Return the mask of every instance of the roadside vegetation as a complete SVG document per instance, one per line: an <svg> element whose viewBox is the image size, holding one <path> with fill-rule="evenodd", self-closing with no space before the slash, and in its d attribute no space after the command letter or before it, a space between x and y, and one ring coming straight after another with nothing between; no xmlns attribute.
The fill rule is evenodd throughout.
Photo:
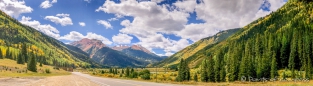
<svg viewBox="0 0 313 86"><path fill-rule="evenodd" d="M111 68L97 69L93 68L89 69L78 69L74 71L76 71L86 73L94 76L110 78L128 79L133 80L145 81L161 83L185 84L196 85L207 85L211 86L222 85L235 85L239 86L248 85L262 85L260 86L267 85L289 86L292 85L307 85L309 86L313 84L313 81L308 80L310 79L305 80L302 76L304 77L304 71L299 71L295 72L297 79L293 79L292 76L292 71L287 69L283 70L277 70L278 75L274 78L264 78L250 77L246 77L240 80L235 81L219 82L216 81L217 77L216 75L211 75L215 73L213 72L215 71L210 72L207 70L209 70L211 66L206 63L206 60L202 63L208 65L205 69L201 68L197 68L191 69L187 66L185 61L182 58L179 65L177 69L161 68Z"/></svg>
<svg viewBox="0 0 313 86"><path fill-rule="evenodd" d="M0 78L13 77L25 77L42 76L52 76L63 75L67 75L71 74L69 72L62 69L56 68L51 66L45 65L40 66L40 64L35 65L37 66L36 72L35 72L28 70L27 65L28 64L17 64L16 61L8 59L0 59Z"/></svg>

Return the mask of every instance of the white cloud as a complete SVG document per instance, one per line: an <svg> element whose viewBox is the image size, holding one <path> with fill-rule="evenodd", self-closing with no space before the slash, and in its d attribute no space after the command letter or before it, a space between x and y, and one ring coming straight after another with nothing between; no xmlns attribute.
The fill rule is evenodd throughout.
<svg viewBox="0 0 313 86"><path fill-rule="evenodd" d="M83 0L89 3L92 1L90 0Z"/></svg>
<svg viewBox="0 0 313 86"><path fill-rule="evenodd" d="M51 2L48 0L46 0L40 4L40 7L45 9L49 8L53 6L52 4L57 3L57 0L52 0Z"/></svg>
<svg viewBox="0 0 313 86"><path fill-rule="evenodd" d="M113 42L119 44L130 44L132 39L134 38L126 34L123 34L119 33L118 35L114 35L112 38Z"/></svg>
<svg viewBox="0 0 313 86"><path fill-rule="evenodd" d="M260 6L264 3L263 0L224 0L220 1L214 0L203 0L199 3L196 2L196 0L182 0L177 1L171 6L167 4L160 5L156 4L164 0L144 1L146 0L123 0L119 3L115 3L114 1L107 0L103 5L96 9L96 13L102 11L106 13L111 13L117 15L128 16L133 17L133 21L127 20L122 20L121 25L125 27L120 30L121 33L132 35L138 38L140 42L137 43L143 46L150 50L156 48L163 49L168 55L181 49L189 45L188 38L194 42L205 37L211 36L217 33L218 31L242 27L246 25L256 19L263 16L267 15L269 13L267 11L259 10ZM274 11L283 5L283 0L270 0L271 5L270 10ZM188 24L188 19L193 12L195 12L198 20L201 20L205 23L192 23ZM163 34L170 34L175 35L182 38L177 41L167 38L165 38Z"/></svg>
<svg viewBox="0 0 313 86"><path fill-rule="evenodd" d="M79 25L83 27L87 25L83 22L79 22Z"/></svg>
<svg viewBox="0 0 313 86"><path fill-rule="evenodd" d="M153 2L160 3L164 1L165 0L150 0Z"/></svg>
<svg viewBox="0 0 313 86"><path fill-rule="evenodd" d="M62 26L73 25L71 18L69 16L71 15L67 14L65 14L61 13L63 14L58 14L55 16L47 16L43 19L50 20L52 22L56 23L57 24L61 24Z"/></svg>
<svg viewBox="0 0 313 86"><path fill-rule="evenodd" d="M271 5L270 9L271 11L275 11L286 3L284 0L268 0L268 1Z"/></svg>
<svg viewBox="0 0 313 86"><path fill-rule="evenodd" d="M44 24L42 25L39 21L33 20L31 22L31 18L29 17L22 16L22 20L20 20L21 23L29 26L34 28L39 31L47 35L57 39L60 37L59 32L56 28L48 24Z"/></svg>
<svg viewBox="0 0 313 86"><path fill-rule="evenodd" d="M25 13L31 13L33 10L30 6L26 6L25 2L24 1L16 0L0 0L0 9L7 14L14 17L18 17L20 14Z"/></svg>
<svg viewBox="0 0 313 86"><path fill-rule="evenodd" d="M184 1L178 1L174 3L175 6L179 8L179 10L189 12L193 12L195 9L195 7L197 4L195 0L188 0Z"/></svg>
<svg viewBox="0 0 313 86"><path fill-rule="evenodd" d="M107 21L115 21L119 19L124 17L124 16L117 14L116 13L114 18L107 19L109 20Z"/></svg>
<svg viewBox="0 0 313 86"><path fill-rule="evenodd" d="M96 39L101 41L105 44L111 45L112 43L110 40L100 35L90 32L86 33L88 34L84 36L84 35L76 31L71 31L70 33L63 36L58 39L62 40L75 41L76 41L80 40L84 38L92 39Z"/></svg>
<svg viewBox="0 0 313 86"><path fill-rule="evenodd" d="M106 27L106 29L110 29L108 28L112 29L113 27L114 26L110 26L112 25L108 22L104 20L98 20L97 23L102 25Z"/></svg>

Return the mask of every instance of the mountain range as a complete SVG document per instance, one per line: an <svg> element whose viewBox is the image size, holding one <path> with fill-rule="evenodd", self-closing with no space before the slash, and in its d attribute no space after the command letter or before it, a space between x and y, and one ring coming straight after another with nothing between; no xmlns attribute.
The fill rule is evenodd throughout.
<svg viewBox="0 0 313 86"><path fill-rule="evenodd" d="M88 53L90 58L91 58L98 63L109 66L126 67L128 66L133 67L139 67L137 66L143 67L147 65L148 64L157 62L163 59L159 56L156 55L140 45L134 45L130 46L126 45L121 45L110 47L109 47L104 44L99 40L94 39L90 39L84 38L84 39L68 44L79 48L85 52Z"/></svg>

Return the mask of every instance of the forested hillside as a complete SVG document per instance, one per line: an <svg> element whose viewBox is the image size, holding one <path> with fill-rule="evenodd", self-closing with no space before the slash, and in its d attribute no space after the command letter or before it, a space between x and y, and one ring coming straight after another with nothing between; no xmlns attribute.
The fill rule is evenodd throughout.
<svg viewBox="0 0 313 86"><path fill-rule="evenodd" d="M5 13L1 11L0 14L0 58L2 57L15 60L19 60L22 62L19 64L27 63L28 59L33 58L37 59L35 61L43 64L56 66L59 67L84 67L99 66L99 65L90 60L87 55L82 53L78 50L71 50L70 46L67 46L63 43L38 31L31 27L22 24L15 19L5 14ZM22 48L25 48L24 53Z"/></svg>
<svg viewBox="0 0 313 86"><path fill-rule="evenodd" d="M268 78L274 78L275 76L279 76L277 70L287 70L291 71L291 78L312 78L313 40L313 3L309 0L290 0L282 7L278 10L265 17L259 19L255 21L244 27L234 34L225 40L218 43L213 46L208 46L202 50L196 53L192 56L186 59L190 66L195 67L192 62L198 62L199 70L203 76L200 77L213 82L228 81L232 81L239 80L242 76L259 78L263 77ZM284 75L279 75L282 77ZM202 61L202 64L199 62Z"/></svg>
<svg viewBox="0 0 313 86"><path fill-rule="evenodd" d="M149 63L145 61L144 61L128 55L118 51L112 49L107 47L104 47L102 48L95 53L92 58L95 61L101 64L106 65L112 67L143 67L147 65Z"/></svg>
<svg viewBox="0 0 313 86"><path fill-rule="evenodd" d="M154 64L151 66L158 66L162 67L163 66L168 67L173 67L177 66L177 65L181 59L181 58L188 59L194 59L194 54L198 52L201 52L201 50L206 50L203 48L206 48L208 46L213 46L215 44L220 42L224 40L230 36L232 35L240 29L238 28L234 29L232 29L224 31L222 31L213 36L212 36L205 38L202 39L187 47L182 50L181 50L173 55L160 62ZM192 62L196 64L198 63L196 62ZM189 63L191 63L190 61Z"/></svg>

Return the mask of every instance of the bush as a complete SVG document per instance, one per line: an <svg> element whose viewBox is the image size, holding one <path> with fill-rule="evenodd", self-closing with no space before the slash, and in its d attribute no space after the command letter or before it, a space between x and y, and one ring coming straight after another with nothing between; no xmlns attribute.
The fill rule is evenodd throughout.
<svg viewBox="0 0 313 86"><path fill-rule="evenodd" d="M150 80L151 79L150 76L150 71L146 69L142 71L138 74L140 75L142 79L146 80Z"/></svg>
<svg viewBox="0 0 313 86"><path fill-rule="evenodd" d="M45 71L48 75L49 74L51 73L50 69L45 69Z"/></svg>

